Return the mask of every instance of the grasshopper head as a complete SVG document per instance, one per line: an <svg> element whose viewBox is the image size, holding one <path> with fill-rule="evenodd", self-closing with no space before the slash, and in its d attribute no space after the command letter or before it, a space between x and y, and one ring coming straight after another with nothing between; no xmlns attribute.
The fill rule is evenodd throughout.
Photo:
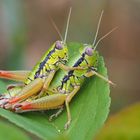
<svg viewBox="0 0 140 140"><path fill-rule="evenodd" d="M98 58L98 52L95 50L94 50L92 45L87 45L86 43L84 51L86 61L87 61L90 66L92 66L96 67L97 66Z"/></svg>
<svg viewBox="0 0 140 140"><path fill-rule="evenodd" d="M63 61L63 60L66 61L67 61L68 53L68 49L66 43L65 43L62 41L56 41L54 46L55 48L56 53L59 59Z"/></svg>

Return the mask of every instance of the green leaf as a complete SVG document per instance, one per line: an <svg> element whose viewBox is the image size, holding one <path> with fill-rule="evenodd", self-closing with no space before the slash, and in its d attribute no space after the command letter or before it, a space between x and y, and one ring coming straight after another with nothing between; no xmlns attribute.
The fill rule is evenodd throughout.
<svg viewBox="0 0 140 140"><path fill-rule="evenodd" d="M0 139L2 140L6 139L7 140L20 140L18 139L23 140L29 140L29 137L19 129L14 126L13 125L2 122L0 122Z"/></svg>
<svg viewBox="0 0 140 140"><path fill-rule="evenodd" d="M66 111L65 111L57 118L51 122L48 121L48 114L46 113L36 112L32 112L26 113L19 115L6 110L0 109L0 115L6 118L10 121L23 128L32 133L33 133L41 138L50 140L55 139L75 140L79 139L80 140L92 140L95 136L104 123L106 119L109 112L110 101L109 92L109 85L101 79L94 76L94 77L87 79L84 84L79 91L70 104L70 108L72 117L72 122L68 130L64 132L64 124L66 123L67 119ZM80 44L76 43L70 43L69 46L70 53L70 57L72 60L72 56L76 55L79 51ZM104 65L103 57L99 57L99 61L98 70L99 73L105 76L107 76L107 71Z"/></svg>
<svg viewBox="0 0 140 140"><path fill-rule="evenodd" d="M140 102L129 107L124 109L118 113L114 115L111 116L105 126L97 137L97 140L139 140L140 138Z"/></svg>

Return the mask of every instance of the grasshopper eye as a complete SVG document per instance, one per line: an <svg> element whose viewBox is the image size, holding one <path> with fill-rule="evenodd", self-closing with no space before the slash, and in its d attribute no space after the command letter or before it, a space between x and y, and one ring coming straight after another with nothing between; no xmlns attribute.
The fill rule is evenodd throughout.
<svg viewBox="0 0 140 140"><path fill-rule="evenodd" d="M85 52L88 56L92 56L93 54L93 49L89 47L88 46L85 50Z"/></svg>
<svg viewBox="0 0 140 140"><path fill-rule="evenodd" d="M60 41L56 41L55 48L59 50L62 50L63 48L63 46L61 42Z"/></svg>

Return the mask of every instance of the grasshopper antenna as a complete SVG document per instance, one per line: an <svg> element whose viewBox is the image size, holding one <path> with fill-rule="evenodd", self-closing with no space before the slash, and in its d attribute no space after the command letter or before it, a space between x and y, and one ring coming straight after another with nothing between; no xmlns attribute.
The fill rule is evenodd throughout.
<svg viewBox="0 0 140 140"><path fill-rule="evenodd" d="M119 27L116 27L114 28L107 33L99 39L95 45L94 49L95 51L97 47L100 42L110 34L118 28Z"/></svg>
<svg viewBox="0 0 140 140"><path fill-rule="evenodd" d="M72 8L71 6L70 8L67 21L65 33L64 39L64 43L66 43L67 36L69 24L71 14Z"/></svg>
<svg viewBox="0 0 140 140"><path fill-rule="evenodd" d="M102 18L104 11L102 10L98 23L96 33L94 38L93 45L94 46L96 42L99 30Z"/></svg>
<svg viewBox="0 0 140 140"><path fill-rule="evenodd" d="M53 19L49 16L51 22L56 31L63 42L63 38L60 32Z"/></svg>

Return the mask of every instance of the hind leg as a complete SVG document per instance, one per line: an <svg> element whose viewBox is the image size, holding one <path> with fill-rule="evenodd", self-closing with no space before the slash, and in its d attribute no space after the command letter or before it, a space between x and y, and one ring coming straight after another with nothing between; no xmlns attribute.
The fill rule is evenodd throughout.
<svg viewBox="0 0 140 140"><path fill-rule="evenodd" d="M0 70L0 78L2 78L16 81L23 82L24 82L30 71L8 71Z"/></svg>

